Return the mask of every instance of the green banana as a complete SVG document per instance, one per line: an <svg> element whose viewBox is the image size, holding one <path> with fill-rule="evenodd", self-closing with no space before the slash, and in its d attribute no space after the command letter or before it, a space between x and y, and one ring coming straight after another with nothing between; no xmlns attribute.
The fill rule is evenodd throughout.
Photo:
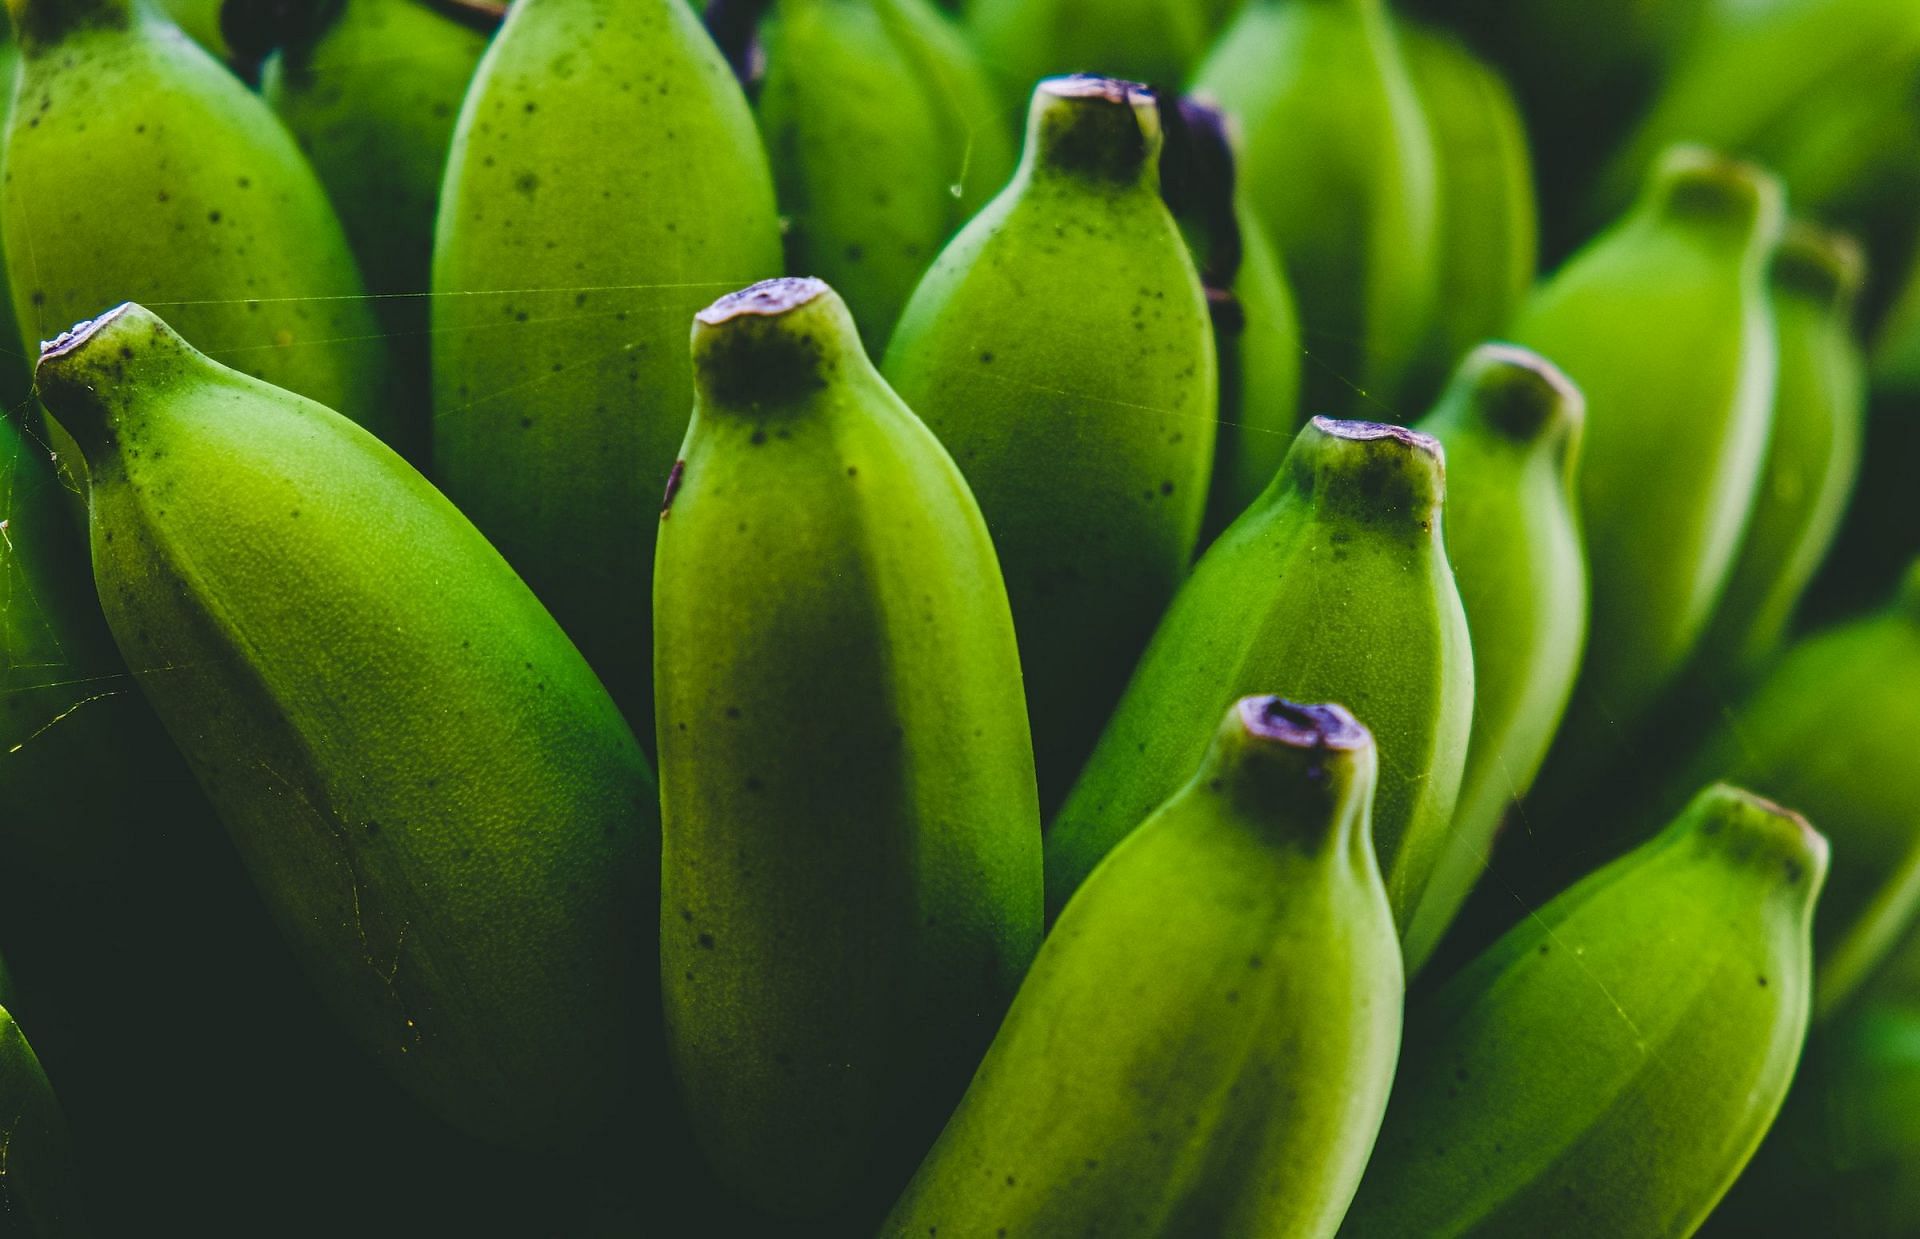
<svg viewBox="0 0 1920 1239"><path fill-rule="evenodd" d="M820 280L770 280L722 299L698 315L693 342L697 405L661 518L655 585L657 709L664 830L662 961L670 1050L701 1141L722 1178L770 1213L826 1214L907 1145L916 1157L947 1113L1037 948L1041 929L1040 823L1012 622L986 527L954 463L867 361L846 305Z"/></svg>
<svg viewBox="0 0 1920 1239"><path fill-rule="evenodd" d="M1086 73L1140 81L1170 91L1181 85L1243 0L967 0L963 7L964 20L988 67L997 75L1011 104L1025 100L1038 82L1047 76Z"/></svg>
<svg viewBox="0 0 1920 1239"><path fill-rule="evenodd" d="M1438 164L1439 226L1439 307L1423 362L1410 387L1416 395L1439 390L1471 348L1505 329L1533 284L1537 266L1538 223L1526 129L1510 89L1497 71L1478 58L1461 40L1437 28L1409 22L1403 28L1406 59L1432 131Z"/></svg>
<svg viewBox="0 0 1920 1239"><path fill-rule="evenodd" d="M1298 425L1301 353L1297 310L1280 259L1239 187L1231 123L1223 111L1184 95L1161 103L1166 139L1161 160L1162 191L1193 251L1212 311L1219 390L1216 447L1203 541L1227 526L1263 491L1281 464Z"/></svg>
<svg viewBox="0 0 1920 1239"><path fill-rule="evenodd" d="M95 580L117 643L220 814L283 931L347 1030L423 1102L456 1126L500 1143L538 1147L584 1136L619 1108L649 1045L652 984L638 948L652 915L655 797L646 762L601 686L541 606L465 519L389 449L328 409L223 367L196 351L149 311L128 304L65 334L44 350L36 374L41 397L86 453Z"/></svg>
<svg viewBox="0 0 1920 1239"><path fill-rule="evenodd" d="M653 519L694 399L683 334L691 315L721 292L780 272L780 240L770 175L745 98L685 0L518 0L482 62L456 127L438 219L433 271L434 465L447 493L515 566L575 640L647 743L652 709L650 641Z"/></svg>
<svg viewBox="0 0 1920 1239"><path fill-rule="evenodd" d="M785 219L788 270L822 277L844 297L870 350L882 350L913 288L953 233L1005 184L1015 162L1011 128L975 54L949 20L924 0L776 0L759 36L766 66L755 104Z"/></svg>
<svg viewBox="0 0 1920 1239"><path fill-rule="evenodd" d="M1432 327L1441 268L1439 185L1433 139L1385 0L1250 0L1195 76L1197 92L1212 97L1247 129L1241 168L1252 208L1282 255L1299 302L1307 357L1306 404L1314 412L1340 413L1392 406Z"/></svg>
<svg viewBox="0 0 1920 1239"><path fill-rule="evenodd" d="M1660 836L1569 889L1501 939L1408 1016L1404 1055L1374 1155L1340 1233L1355 1236L1627 1236L1676 1239L1693 1234L1751 1156L1778 1109L1801 1051L1812 985L1809 924L1827 864L1827 842L1797 815L1723 784L1704 790Z"/></svg>
<svg viewBox="0 0 1920 1239"><path fill-rule="evenodd" d="M1920 908L1920 775L1911 759L1912 738L1920 732L1920 564L1914 565L1893 604L1794 644L1700 742L1674 779L1668 793L1705 773L1738 781L1768 796L1805 807L1835 842L1835 865L1815 928L1817 1012L1833 1012L1887 955Z"/></svg>
<svg viewBox="0 0 1920 1239"><path fill-rule="evenodd" d="M1871 361L1871 378L1874 386L1903 396L1920 395L1920 258L1911 267L1874 339Z"/></svg>
<svg viewBox="0 0 1920 1239"><path fill-rule="evenodd" d="M1185 779L1204 752L1219 710L1255 686L1270 686L1297 700L1339 700L1364 719L1379 743L1381 772L1372 832L1403 941L1447 835L1468 749L1474 694L1474 670L1464 613L1444 548L1442 448L1428 436L1393 426L1315 418L1297 437L1284 466L1266 492L1207 552L1163 619L1084 772L1046 836L1049 913L1056 913L1099 862Z"/></svg>
<svg viewBox="0 0 1920 1239"><path fill-rule="evenodd" d="M1665 156L1633 211L1571 260L1531 297L1508 337L1556 362L1585 394L1590 414L1580 470L1581 512L1592 578L1593 614L1579 687L1539 785L1560 800L1586 792L1585 784L1618 750L1693 653L1734 566L1764 462L1776 373L1775 331L1767 295L1767 268L1782 225L1781 190L1767 172L1695 147L1680 147Z"/></svg>
<svg viewBox="0 0 1920 1239"><path fill-rule="evenodd" d="M170 24L134 0L7 0L22 52L16 108L6 137L6 178L0 193L0 232L10 256L11 294L26 348L129 297L165 307L195 346L243 371L336 408L384 438L405 438L404 411L391 405L387 351L338 220L298 148L262 102ZM71 462L73 446L56 433L53 445Z"/></svg>
<svg viewBox="0 0 1920 1239"><path fill-rule="evenodd" d="M1010 186L954 238L913 295L885 355L887 380L942 441L966 477L994 536L1019 635L1043 804L1055 804L1081 763L1167 600L1186 571L1200 531L1214 446L1216 362L1205 294L1177 226L1159 195L1157 165L1163 136L1151 93L1104 77L1049 79L1035 90L1024 159Z"/></svg>
<svg viewBox="0 0 1920 1239"><path fill-rule="evenodd" d="M1448 478L1448 552L1473 640L1474 692L1472 734L1452 825L1406 938L1410 970L1428 958L1483 871L1496 834L1513 803L1525 795L1544 758L1572 691L1585 641L1588 601L1586 566L1573 503L1585 402L1562 373L1535 353L1493 343L1471 352L1435 410L1417 425L1444 446Z"/></svg>
<svg viewBox="0 0 1920 1239"><path fill-rule="evenodd" d="M42 1066L14 1018L0 1008L0 1232L23 1239L49 1239L90 1234L84 1197L65 1120Z"/></svg>
<svg viewBox="0 0 1920 1239"><path fill-rule="evenodd" d="M1095 871L1051 932L957 1112L880 1232L893 1239L934 1235L1325 1236L1333 1233L1358 1181L1379 1125L1399 1047L1402 971L1368 822L1377 761L1370 736L1344 709L1251 696L1232 705L1196 773Z"/></svg>
<svg viewBox="0 0 1920 1239"><path fill-rule="evenodd" d="M1863 281L1863 258L1855 242L1844 236L1797 223L1786 235L1771 267L1771 293L1778 343L1778 369L1772 431L1750 521L1729 581L1701 645L1693 673L1714 700L1780 651L1800 599L1834 539L1858 474L1866 396L1865 363L1852 329L1854 303Z"/></svg>

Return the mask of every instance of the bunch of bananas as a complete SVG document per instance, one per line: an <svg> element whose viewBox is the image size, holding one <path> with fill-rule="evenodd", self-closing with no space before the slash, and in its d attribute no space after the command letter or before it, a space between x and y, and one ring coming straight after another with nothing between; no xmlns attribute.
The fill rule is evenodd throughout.
<svg viewBox="0 0 1920 1239"><path fill-rule="evenodd" d="M1920 430L1920 5L1913 0L968 0L512 0L9 0L0 84L0 1009L0 1235L578 1235L1259 1239L1920 1233L1920 562L1920 502L1906 473Z"/></svg>

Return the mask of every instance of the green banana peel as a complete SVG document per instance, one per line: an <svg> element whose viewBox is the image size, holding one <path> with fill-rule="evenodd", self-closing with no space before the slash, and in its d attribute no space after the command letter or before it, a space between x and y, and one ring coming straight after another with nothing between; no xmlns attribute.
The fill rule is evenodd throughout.
<svg viewBox="0 0 1920 1239"><path fill-rule="evenodd" d="M345 1029L409 1091L454 1126L511 1147L542 1148L583 1140L627 1108L649 1048L658 1049L652 962L641 951L655 914L656 799L650 770L604 689L546 612L464 516L389 449L331 410L212 362L145 309L127 304L62 336L43 352L36 374L41 398L87 454L94 575L110 626L138 681L214 803L276 921Z"/></svg>
<svg viewBox="0 0 1920 1239"><path fill-rule="evenodd" d="M1253 697L1233 704L1193 777L1096 869L1055 925L958 1110L881 1230L882 1236L1119 1234L1270 1237L1330 1235L1344 1212L1374 1140L1399 1047L1401 972L1392 919L1368 832L1376 765L1370 735L1344 709Z"/></svg>
<svg viewBox="0 0 1920 1239"><path fill-rule="evenodd" d="M867 361L845 304L820 280L784 278L726 296L698 316L692 340L698 402L661 519L655 592L658 711L665 844L661 961L670 1050L700 1141L724 1183L771 1214L805 1218L853 1206L870 1184L897 1184L939 1130L1039 945L1042 907L1039 811L1013 624L986 527L955 464Z"/></svg>
<svg viewBox="0 0 1920 1239"><path fill-rule="evenodd" d="M1392 906L1404 939L1450 828L1473 723L1474 671L1466 620L1444 547L1442 447L1432 438L1400 427L1316 418L1297 437L1285 465L1265 494L1208 550L1164 617L1083 773L1047 833L1048 912L1056 915L1096 865L1185 780L1206 749L1220 710L1246 692L1272 688L1294 700L1342 701L1373 732L1379 747L1380 775L1372 833Z"/></svg>
<svg viewBox="0 0 1920 1239"><path fill-rule="evenodd" d="M962 7L966 26L986 65L996 75L1010 104L1025 100L1039 80L1052 75L1088 73L1139 81L1164 90L1178 89L1243 0L970 0Z"/></svg>
<svg viewBox="0 0 1920 1239"><path fill-rule="evenodd" d="M1751 1156L1781 1104L1801 1050L1812 992L1810 922L1827 864L1827 842L1798 815L1723 784L1705 790L1656 838L1572 887L1507 934L1408 1016L1403 1057L1380 1138L1341 1234L1493 1237L1559 1234L1682 1239L1697 1229Z"/></svg>
<svg viewBox="0 0 1920 1239"><path fill-rule="evenodd" d="M23 1239L63 1239L93 1234L87 1219L86 1195L77 1170L65 1119L45 1072L18 1024L6 1010L0 1008L0 1155L0 1228Z"/></svg>
<svg viewBox="0 0 1920 1239"><path fill-rule="evenodd" d="M1139 87L1105 78L1048 79L1035 91L1023 163L1008 188L955 237L913 295L890 344L883 369L889 382L951 452L978 501L997 549L1018 630L1043 803L1052 806L1071 782L1156 621L1189 565L1204 514L1215 436L1216 356L1204 290L1176 223L1158 193L1157 159L1163 138L1154 97Z"/></svg>

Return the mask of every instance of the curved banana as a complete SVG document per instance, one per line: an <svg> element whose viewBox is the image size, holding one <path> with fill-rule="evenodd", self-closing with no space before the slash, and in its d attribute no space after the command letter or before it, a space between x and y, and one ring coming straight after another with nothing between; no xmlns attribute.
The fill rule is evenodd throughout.
<svg viewBox="0 0 1920 1239"><path fill-rule="evenodd" d="M1440 272L1440 192L1434 142L1385 0L1250 0L1195 75L1196 92L1211 97L1246 127L1240 169L1250 204L1282 256L1297 297L1306 349L1306 408L1317 413L1374 415L1393 406L1432 329Z"/></svg>
<svg viewBox="0 0 1920 1239"><path fill-rule="evenodd" d="M388 353L338 220L296 144L257 97L147 5L130 0L8 0L22 49L18 97L33 102L14 111L6 139L6 179L0 191L0 216L14 305L27 352L73 323L131 298L163 306L196 347L237 369L340 410L384 438L405 438L407 411L392 406ZM56 437L54 446L72 460L72 445Z"/></svg>
<svg viewBox="0 0 1920 1239"><path fill-rule="evenodd" d="M1056 803L1078 769L1166 602L1185 573L1200 531L1214 446L1216 362L1204 291L1177 226L1158 193L1157 158L1163 141L1153 96L1125 82L1084 77L1047 80L1035 91L1024 160L1012 183L950 243L913 296L894 335L883 366L888 380L953 455L978 500L997 548L1017 626L1044 806Z"/></svg>
<svg viewBox="0 0 1920 1239"><path fill-rule="evenodd" d="M1507 934L1408 1016L1403 1057L1378 1143L1341 1234L1356 1236L1627 1236L1678 1239L1693 1234L1749 1159L1777 1112L1801 1051L1812 988L1810 921L1826 868L1827 842L1797 815L1723 784L1706 789L1660 836L1573 886Z"/></svg>
<svg viewBox="0 0 1920 1239"><path fill-rule="evenodd" d="M770 280L722 299L697 316L693 344L697 405L661 518L655 587L657 712L665 841L661 952L670 1049L701 1143L724 1181L773 1214L815 1216L845 1205L865 1180L910 1167L952 1105L1038 946L1041 927L1040 832L1032 760L1011 619L985 525L952 461L867 361L844 303L818 279Z"/></svg>
<svg viewBox="0 0 1920 1239"><path fill-rule="evenodd" d="M0 1232L23 1239L61 1239L88 1235L86 1196L77 1171L65 1120L42 1066L16 1021L0 1008L0 1156Z"/></svg>
<svg viewBox="0 0 1920 1239"><path fill-rule="evenodd" d="M1054 927L958 1110L880 1232L890 1238L950 1235L1331 1236L1354 1190L1378 1127L1398 1051L1402 977L1393 924L1370 839L1369 810L1376 766L1370 734L1339 706L1301 706L1272 697L1248 697L1232 705L1194 775L1094 872Z"/></svg>
<svg viewBox="0 0 1920 1239"><path fill-rule="evenodd" d="M630 732L586 664L535 599L455 508L386 447L327 409L211 362L145 309L128 304L73 330L44 350L36 374L42 399L87 454L94 577L117 643L220 814L283 931L348 1032L427 1105L456 1126L498 1142L532 1148L584 1138L623 1108L655 1035L652 966L640 951L654 913L655 798L652 778Z"/></svg>
<svg viewBox="0 0 1920 1239"><path fill-rule="evenodd" d="M1206 749L1219 709L1260 685L1298 700L1339 700L1365 721L1379 744L1381 772L1372 828L1389 897L1404 939L1447 835L1467 753L1474 695L1474 671L1465 617L1444 548L1441 517L1444 484L1440 445L1428 436L1393 426L1315 418L1300 434L1270 488L1207 552L1163 619L1083 774L1046 836L1048 909L1054 915L1099 862L1187 777Z"/></svg>
<svg viewBox="0 0 1920 1239"><path fill-rule="evenodd" d="M575 640L647 743L652 713L650 637L653 522L694 399L684 336L690 317L717 295L782 269L771 178L749 108L731 72L685 0L519 0L481 63L456 129L438 216L433 274L434 467L447 493L515 566Z"/></svg>
<svg viewBox="0 0 1920 1239"><path fill-rule="evenodd" d="M1498 829L1516 801L1524 797L1543 760L1571 694L1585 642L1588 598L1585 560L1574 508L1579 444L1585 421L1585 401L1564 375L1547 360L1511 345L1488 344L1470 354L1437 407L1416 427L1442 443L1448 467L1447 546L1474 645L1473 727L1457 807L1438 862L1408 931L1406 957L1410 973L1426 961L1481 874Z"/></svg>
<svg viewBox="0 0 1920 1239"><path fill-rule="evenodd" d="M1096 74L1148 83L1157 90L1173 91L1180 86L1242 0L968 0L963 6L964 20L988 68L997 76L1010 103L1024 101L1043 77L1070 74Z"/></svg>
<svg viewBox="0 0 1920 1239"><path fill-rule="evenodd" d="M759 33L765 66L755 105L785 220L788 270L825 279L846 300L870 351L884 348L909 295L954 232L1005 184L1014 164L1012 126L972 49L947 18L924 0L776 0Z"/></svg>

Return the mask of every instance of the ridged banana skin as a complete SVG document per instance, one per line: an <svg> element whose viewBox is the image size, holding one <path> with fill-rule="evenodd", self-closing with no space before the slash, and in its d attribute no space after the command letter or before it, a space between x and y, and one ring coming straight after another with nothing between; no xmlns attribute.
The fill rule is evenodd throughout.
<svg viewBox="0 0 1920 1239"><path fill-rule="evenodd" d="M1437 28L1407 22L1402 28L1406 60L1432 131L1437 160L1440 209L1438 298L1432 339L1412 390L1417 397L1438 389L1475 344L1499 336L1524 301L1537 273L1538 222L1526 128L1513 95L1498 71L1478 58L1461 40Z"/></svg>
<svg viewBox="0 0 1920 1239"><path fill-rule="evenodd" d="M1852 331L1853 305L1864 276L1861 252L1850 239L1803 225L1791 229L1774 259L1770 284L1779 357L1772 431L1747 531L1723 596L1701 645L1695 675L1713 689L1723 689L1750 675L1784 647L1798 604L1837 534L1860 466L1866 398L1865 359Z"/></svg>
<svg viewBox="0 0 1920 1239"><path fill-rule="evenodd" d="M1092 73L1138 81L1169 90L1180 87L1236 7L1235 0L971 0L963 6L964 21L988 68L996 74L1010 103L1024 101L1041 78L1057 74Z"/></svg>
<svg viewBox="0 0 1920 1239"><path fill-rule="evenodd" d="M1766 172L1685 146L1669 153L1633 212L1580 253L1532 295L1507 337L1553 360L1584 393L1590 413L1580 469L1580 509L1591 573L1593 608L1581 681L1541 785L1562 797L1574 794L1616 750L1693 654L1736 561L1765 458L1777 369L1775 332L1766 285L1768 264L1782 225L1779 186Z"/></svg>
<svg viewBox="0 0 1920 1239"><path fill-rule="evenodd" d="M15 309L26 354L72 324L131 298L164 306L193 345L224 364L337 409L383 438L404 438L406 420L420 411L392 408L388 352L338 220L295 142L258 98L165 20L122 0L18 0L11 6L23 46L16 107L7 134L0 217ZM53 443L71 461L71 444Z"/></svg>
<svg viewBox="0 0 1920 1239"><path fill-rule="evenodd" d="M320 32L282 48L263 67L261 93L300 144L326 188L350 242L406 383L410 410L429 407L430 273L436 210L453 131L468 86L488 42L487 34L421 0L347 0ZM420 416L403 450L422 461L430 426Z"/></svg>
<svg viewBox="0 0 1920 1239"><path fill-rule="evenodd" d="M693 314L717 295L782 270L771 178L749 108L731 72L685 0L528 0L514 5L475 77L456 129L438 216L433 272L434 466L436 480L524 577L585 654L646 740L651 711L649 605L655 514L693 402L684 331Z"/></svg>
<svg viewBox="0 0 1920 1239"><path fill-rule="evenodd" d="M1196 73L1194 87L1241 121L1246 135L1239 169L1249 201L1283 258L1299 305L1306 353L1306 407L1313 413L1377 417L1393 405L1432 328L1441 269L1439 183L1433 138L1405 60L1392 17L1381 0L1250 0Z"/></svg>
<svg viewBox="0 0 1920 1239"><path fill-rule="evenodd" d="M1920 734L1920 565L1914 568L1891 605L1795 643L1701 741L1668 788L1669 805L1688 781L1710 771L1786 803L1803 806L1834 842L1834 864L1815 924L1817 1011L1823 1016L1838 1009L1898 943L1920 907L1920 776L1911 757L1913 737Z"/></svg>
<svg viewBox="0 0 1920 1239"><path fill-rule="evenodd" d="M946 17L921 0L778 0L759 33L766 64L755 105L786 222L787 270L824 279L847 301L869 350L883 350L906 300L953 233L1005 184L1014 164L1013 126L971 48Z"/></svg>
<svg viewBox="0 0 1920 1239"><path fill-rule="evenodd" d="M75 1162L65 1120L44 1070L18 1024L5 1009L0 1009L0 1153L0 1232L12 1239L63 1239L93 1234L87 1219L86 1195Z"/></svg>
<svg viewBox="0 0 1920 1239"><path fill-rule="evenodd" d="M347 1031L421 1101L459 1128L507 1145L543 1148L583 1138L619 1112L656 1038L651 960L657 801L646 761L598 681L544 610L462 515L396 455L331 411L218 366L191 349L148 311L129 305L62 338L37 368L42 398L88 451L94 574L110 625L140 684L221 814L267 905Z"/></svg>
<svg viewBox="0 0 1920 1239"><path fill-rule="evenodd" d="M881 1231L885 1239L946 1235L1047 1239L1071 1235L1304 1237L1333 1235L1373 1144L1398 1052L1402 978L1396 936L1367 827L1375 764L1371 739L1343 710L1251 698L1234 706L1198 773L1101 864L1055 925L960 1107Z"/></svg>
<svg viewBox="0 0 1920 1239"><path fill-rule="evenodd" d="M1704 792L1659 837L1580 882L1513 929L1407 1018L1403 1059L1372 1161L1340 1233L1353 1236L1627 1236L1677 1239L1694 1233L1749 1159L1777 1112L1801 1051L1812 988L1810 920L1826 864L1826 842L1796 815L1720 785Z"/></svg>
<svg viewBox="0 0 1920 1239"><path fill-rule="evenodd" d="M1404 937L1452 821L1472 725L1473 663L1465 617L1444 548L1440 509L1444 484L1438 444L1403 428L1316 418L1300 433L1283 469L1265 494L1206 553L1159 626L1098 746L1046 837L1048 912L1056 914L1099 862L1186 779L1205 752L1220 710L1246 692L1273 689L1294 699L1341 701L1373 732L1379 747L1380 777L1372 821L1387 890Z"/></svg>
<svg viewBox="0 0 1920 1239"><path fill-rule="evenodd" d="M1548 360L1509 345L1483 345L1468 357L1438 407L1416 427L1442 443L1448 467L1447 548L1474 645L1474 721L1460 793L1445 844L1408 933L1406 961L1413 972L1429 957L1480 877L1502 821L1537 775L1571 694L1585 644L1588 597L1586 563L1575 511L1577 460L1585 417L1582 396Z"/></svg>
<svg viewBox="0 0 1920 1239"><path fill-rule="evenodd" d="M889 347L883 371L896 391L940 439L963 472L991 529L1017 624L1044 805L1055 803L1073 778L1162 610L1186 571L1201 529L1214 448L1217 377L1214 341L1203 289L1177 226L1157 193L1159 124L1151 95L1106 79L1053 79L1036 90L1024 162L1009 187L959 233L915 291Z"/></svg>
<svg viewBox="0 0 1920 1239"><path fill-rule="evenodd" d="M672 1058L702 1145L723 1181L771 1213L805 1217L844 1206L869 1175L893 1188L937 1133L1037 949L1042 926L1039 810L1012 621L985 525L951 459L867 362L844 304L818 280L780 280L746 290L703 312L694 337L698 400L660 531L655 594L664 831L662 970Z"/></svg>

